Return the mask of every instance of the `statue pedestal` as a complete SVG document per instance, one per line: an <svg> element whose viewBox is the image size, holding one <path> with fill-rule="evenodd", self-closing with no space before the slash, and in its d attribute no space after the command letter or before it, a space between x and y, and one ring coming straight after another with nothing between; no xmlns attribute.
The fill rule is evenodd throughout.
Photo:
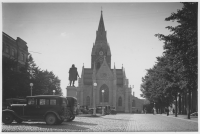
<svg viewBox="0 0 200 134"><path fill-rule="evenodd" d="M66 96L69 96L77 98L77 87L67 86L66 91L67 89Z"/></svg>

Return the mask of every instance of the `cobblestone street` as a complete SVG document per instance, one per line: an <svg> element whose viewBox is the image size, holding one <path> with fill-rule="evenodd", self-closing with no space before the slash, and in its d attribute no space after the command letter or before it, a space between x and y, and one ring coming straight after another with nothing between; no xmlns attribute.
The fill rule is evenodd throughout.
<svg viewBox="0 0 200 134"><path fill-rule="evenodd" d="M180 118L176 118L172 116L161 115L143 114L118 114L116 115L110 115L95 117L88 117L82 116L76 117L74 121L70 122L65 122L60 125L46 125L45 122L24 122L21 124L14 123L10 125L2 125L2 132L56 132L61 132L65 131L74 132L83 132L81 131L90 132L187 132L191 131L196 132L198 131L198 119L191 119L191 120Z"/></svg>

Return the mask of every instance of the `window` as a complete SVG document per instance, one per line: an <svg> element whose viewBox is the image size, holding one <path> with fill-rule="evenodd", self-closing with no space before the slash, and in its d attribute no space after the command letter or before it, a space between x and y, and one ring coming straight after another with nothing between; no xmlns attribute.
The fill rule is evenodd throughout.
<svg viewBox="0 0 200 134"><path fill-rule="evenodd" d="M39 101L40 104L38 105L45 105L45 99L40 99L40 103Z"/></svg>
<svg viewBox="0 0 200 134"><path fill-rule="evenodd" d="M118 106L122 106L122 97L119 97L118 102Z"/></svg>
<svg viewBox="0 0 200 134"><path fill-rule="evenodd" d="M63 99L62 100L62 105L67 105L67 100Z"/></svg>
<svg viewBox="0 0 200 134"><path fill-rule="evenodd" d="M50 99L50 105L56 105L56 99Z"/></svg>
<svg viewBox="0 0 200 134"><path fill-rule="evenodd" d="M34 98L29 98L28 101L28 105L34 105L35 103L35 102Z"/></svg>
<svg viewBox="0 0 200 134"><path fill-rule="evenodd" d="M24 55L25 54L21 53L21 60L24 61Z"/></svg>

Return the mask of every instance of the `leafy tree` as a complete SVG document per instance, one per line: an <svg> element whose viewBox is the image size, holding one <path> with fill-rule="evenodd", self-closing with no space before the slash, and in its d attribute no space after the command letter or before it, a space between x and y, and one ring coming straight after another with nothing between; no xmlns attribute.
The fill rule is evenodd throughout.
<svg viewBox="0 0 200 134"><path fill-rule="evenodd" d="M156 35L159 39L164 41L166 42L164 46L165 52L173 58L171 58L173 63L172 68L180 67L178 70L179 76L182 82L180 82L181 84L180 88L184 89L185 91L189 93L189 102L188 118L190 118L189 115L190 115L191 93L192 90L197 90L197 85L198 63L198 50L197 43L198 45L197 38L197 27L198 3L196 2L193 3L189 2L184 2L182 10L178 10L177 13L172 13L169 17L164 20L169 21L176 21L180 24L179 25L174 27L170 26L166 27L173 33L166 36L162 34L158 34Z"/></svg>
<svg viewBox="0 0 200 134"><path fill-rule="evenodd" d="M53 74L53 72L50 72L46 70L45 71L40 69L35 63L31 55L30 54L28 62L29 66L28 72L30 73L30 80L32 84L33 82L33 89L32 91L33 95L51 95L53 94L53 90L55 90L55 94L58 95L62 95L62 91L60 87L60 81L58 77Z"/></svg>
<svg viewBox="0 0 200 134"><path fill-rule="evenodd" d="M60 87L60 81L58 77L53 74L53 72L43 71L36 65L31 55L29 55L27 61L26 65L21 65L16 62L18 61L11 58L3 57L2 63L3 81L3 101L8 98L25 98L26 96L30 96L30 83L34 83L33 90L33 95L37 95L46 94L46 95L53 94L53 90L55 90L55 94L58 95L62 95L62 91Z"/></svg>
<svg viewBox="0 0 200 134"><path fill-rule="evenodd" d="M166 98L166 100L171 100L168 102L173 103L174 96L177 101L176 97L178 92L183 93L189 92L189 96L188 119L190 114L190 98L192 90L197 90L197 78L198 66L197 62L198 60L197 37L197 19L198 3L183 3L183 8L176 13L172 13L171 16L165 19L167 21L177 21L179 25L173 27L171 26L165 27L171 31L171 34L167 35L159 34L155 34L159 39L165 42L164 47L164 52L162 57L158 57L156 65L151 69L147 70L147 74L143 79L143 83L141 86L141 91L143 92L143 96L151 100L153 98L154 102L156 99L159 103L159 98Z"/></svg>

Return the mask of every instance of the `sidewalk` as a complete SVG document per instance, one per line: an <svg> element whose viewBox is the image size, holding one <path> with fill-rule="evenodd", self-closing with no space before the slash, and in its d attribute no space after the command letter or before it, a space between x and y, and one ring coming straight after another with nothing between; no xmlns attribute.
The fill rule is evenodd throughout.
<svg viewBox="0 0 200 134"><path fill-rule="evenodd" d="M187 115L177 115L177 117L175 117L175 114L171 114L168 116L165 114L156 114L158 115L167 116L168 117L181 119L185 120L189 120L193 121L198 122L198 116L190 116L190 119L188 119Z"/></svg>

